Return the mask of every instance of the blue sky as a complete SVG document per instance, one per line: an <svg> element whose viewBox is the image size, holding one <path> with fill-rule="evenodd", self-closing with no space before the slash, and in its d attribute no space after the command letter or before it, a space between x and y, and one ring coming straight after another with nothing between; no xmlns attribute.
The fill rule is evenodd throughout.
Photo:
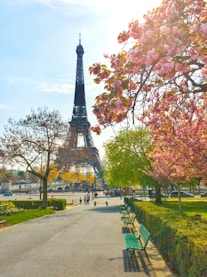
<svg viewBox="0 0 207 277"><path fill-rule="evenodd" d="M93 83L93 76L89 76L88 69L94 62L105 62L103 55L107 53L111 54L116 53L121 49L117 41L117 36L122 30L127 29L128 23L133 19L140 18L149 10L160 5L161 0L130 0L126 1L120 0L107 0L103 1L95 0L0 0L0 16L1 20L0 29L0 135L9 118L18 120L25 117L33 109L37 110L38 107L48 107L51 111L57 108L64 120L69 120L72 115L72 110L75 85L76 63L76 47L79 41L79 33L81 33L81 40L85 53L83 57L84 67L85 91L86 95L88 118L91 125L96 124L96 119L91 110L95 97L103 90L102 86ZM113 135L112 129L107 129L100 137L93 134L94 144L98 149L102 158L104 154L102 144Z"/></svg>

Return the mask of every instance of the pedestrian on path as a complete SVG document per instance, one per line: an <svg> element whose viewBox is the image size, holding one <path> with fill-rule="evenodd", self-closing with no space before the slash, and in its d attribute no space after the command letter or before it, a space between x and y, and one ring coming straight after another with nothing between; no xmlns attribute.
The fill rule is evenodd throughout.
<svg viewBox="0 0 207 277"><path fill-rule="evenodd" d="M87 197L87 203L89 206L90 198L90 194L88 194Z"/></svg>
<svg viewBox="0 0 207 277"><path fill-rule="evenodd" d="M86 206L87 202L87 195L84 195L84 203Z"/></svg>

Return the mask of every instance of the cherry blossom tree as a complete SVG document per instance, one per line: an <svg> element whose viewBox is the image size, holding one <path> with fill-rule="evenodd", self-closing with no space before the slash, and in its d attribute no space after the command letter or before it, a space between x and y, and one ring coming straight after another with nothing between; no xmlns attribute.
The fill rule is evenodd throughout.
<svg viewBox="0 0 207 277"><path fill-rule="evenodd" d="M145 115L145 111L148 110L165 96L165 101L171 102L174 96L182 95L183 100L188 99L189 95L202 93L207 91L207 85L206 81L207 75L207 8L206 1L202 0L163 0L161 6L146 14L143 22L135 20L130 23L127 30L120 33L118 37L119 43L123 45L123 49L118 54L104 55L110 62L109 68L105 64L95 63L89 69L90 73L95 75L94 81L98 84L104 82L104 92L100 95L96 97L96 102L94 106L94 111L98 120L98 125L93 127L94 132L100 133L102 127L104 127L121 122L127 118L138 119L142 119Z"/></svg>
<svg viewBox="0 0 207 277"><path fill-rule="evenodd" d="M177 185L180 190L180 184L183 184L193 178L202 179L205 183L207 179L207 128L206 124L207 120L207 96L204 92L203 94L194 94L184 100L180 97L174 95L173 99L170 103L165 97L150 110L146 115L144 121L153 135L153 139L152 143L153 149L150 155L152 162L153 171L149 173L154 178L158 180L163 184L168 183ZM157 109L160 111L157 117Z"/></svg>
<svg viewBox="0 0 207 277"><path fill-rule="evenodd" d="M207 178L207 128L206 124L207 120L207 97L206 93L201 95L194 95L184 102L177 98L174 99L174 103L165 102L163 98L159 105L160 112L158 118L156 110L158 105L148 113L148 119L145 118L145 123L149 128L153 134L153 150L151 154L154 158L155 164L164 159L169 164L171 163L170 169L172 169L173 165L177 165L177 172L176 176L180 175L184 181L192 177L197 177L206 180ZM170 179L171 174L167 173Z"/></svg>

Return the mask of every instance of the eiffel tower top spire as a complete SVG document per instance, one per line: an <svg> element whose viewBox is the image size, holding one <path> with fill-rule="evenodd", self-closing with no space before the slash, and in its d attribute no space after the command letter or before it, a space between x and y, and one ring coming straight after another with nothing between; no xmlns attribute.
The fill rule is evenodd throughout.
<svg viewBox="0 0 207 277"><path fill-rule="evenodd" d="M72 120L78 121L82 120L87 121L86 101L85 98L84 78L83 63L83 58L84 50L82 45L81 44L81 34L79 34L79 44L76 49L77 57L76 77L75 90L74 104L73 111Z"/></svg>

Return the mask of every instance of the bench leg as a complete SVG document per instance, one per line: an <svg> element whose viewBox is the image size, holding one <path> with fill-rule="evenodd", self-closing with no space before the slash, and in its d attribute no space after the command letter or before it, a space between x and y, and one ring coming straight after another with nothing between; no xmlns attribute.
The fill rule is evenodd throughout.
<svg viewBox="0 0 207 277"><path fill-rule="evenodd" d="M129 262L134 254L135 256L135 249L127 249L128 254L129 258Z"/></svg>
<svg viewBox="0 0 207 277"><path fill-rule="evenodd" d="M135 251L140 252L139 250L135 249L127 249L128 253L131 252L130 256L129 254L129 258L130 260L133 255L136 256L135 253ZM140 251L144 251L148 261L148 265L152 265L152 264L145 249L144 249ZM132 251L129 251L130 250Z"/></svg>
<svg viewBox="0 0 207 277"><path fill-rule="evenodd" d="M144 249L144 251L149 263L148 264L148 265L152 265L151 261L150 260L146 251L146 249Z"/></svg>

